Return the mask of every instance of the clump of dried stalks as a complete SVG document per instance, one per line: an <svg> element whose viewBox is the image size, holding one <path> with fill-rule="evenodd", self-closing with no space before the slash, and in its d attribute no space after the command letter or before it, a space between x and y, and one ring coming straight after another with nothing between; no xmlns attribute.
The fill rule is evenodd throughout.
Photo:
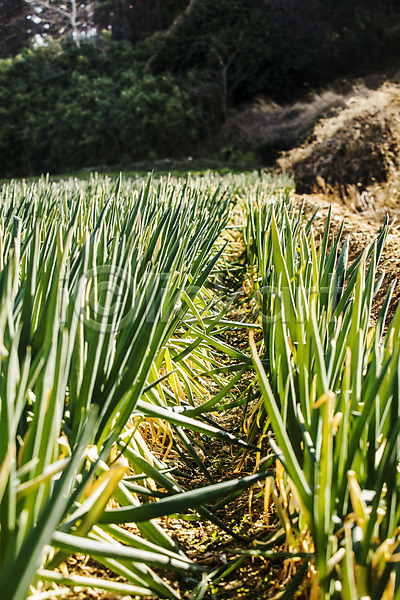
<svg viewBox="0 0 400 600"><path fill-rule="evenodd" d="M315 127L307 142L301 146L293 149L279 159L279 166L295 176L297 189L301 194L316 191L333 191L353 202L360 208L367 204L397 204L400 191L399 161L400 151L400 85L392 84L384 84L380 88L362 96L355 96L347 100L345 109L332 117L321 120Z"/></svg>

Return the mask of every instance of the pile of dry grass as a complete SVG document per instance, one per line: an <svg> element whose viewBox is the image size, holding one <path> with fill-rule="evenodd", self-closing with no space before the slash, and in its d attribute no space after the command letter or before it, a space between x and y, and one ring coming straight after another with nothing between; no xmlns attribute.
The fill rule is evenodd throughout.
<svg viewBox="0 0 400 600"><path fill-rule="evenodd" d="M376 90L349 98L344 109L334 116L324 119L317 123L309 139L301 146L293 149L278 160L280 168L294 174L298 192L307 193L323 188L346 190L356 185L359 190L379 190L387 183L394 191L398 191L400 164L400 85L386 83Z"/></svg>
<svg viewBox="0 0 400 600"><path fill-rule="evenodd" d="M261 99L243 109L231 111L219 134L218 145L222 148L227 147L236 148L243 152L250 151L256 153L265 164L273 164L282 151L288 150L301 143L312 130L315 124L321 117L334 114L345 106L346 95L340 91L332 88L315 93L304 99L288 105L280 105L275 102Z"/></svg>

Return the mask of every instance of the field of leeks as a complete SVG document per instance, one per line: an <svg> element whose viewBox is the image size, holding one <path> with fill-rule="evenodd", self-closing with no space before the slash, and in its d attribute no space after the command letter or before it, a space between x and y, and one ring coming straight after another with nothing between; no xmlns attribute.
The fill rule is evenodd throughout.
<svg viewBox="0 0 400 600"><path fill-rule="evenodd" d="M129 179L92 176L89 180L12 182L0 188L0 589L8 600L24 600L41 590L51 598L75 588L94 588L122 595L180 598L178 588L161 576L166 569L199 581L192 598L200 599L248 556L279 557L292 562L294 575L282 597L291 599L299 588L313 599L400 598L397 553L400 532L399 471L400 309L385 323L394 283L390 284L378 319L372 320L372 305L384 278L376 275L389 224L358 257L349 262L349 240L331 228L330 215L320 238L292 197L290 179L255 175L222 176L209 175L192 179ZM216 513L218 508L257 482L264 482L265 507L272 506L281 526L254 549L242 549L239 558L212 574L185 555L159 524L158 517L189 512L211 522L232 536L234 532ZM217 483L200 447L202 437L232 445L256 458L254 474ZM227 258L229 229L241 230L249 278L239 301L258 310L258 318L234 320L230 311L237 298L219 276L235 269L235 256ZM60 566L76 551L93 557L124 580L72 574ZM243 408L244 437L240 438L219 425L219 415ZM196 470L206 483L193 489L170 458L171 452L190 471ZM251 340L248 348L226 341L234 329Z"/></svg>

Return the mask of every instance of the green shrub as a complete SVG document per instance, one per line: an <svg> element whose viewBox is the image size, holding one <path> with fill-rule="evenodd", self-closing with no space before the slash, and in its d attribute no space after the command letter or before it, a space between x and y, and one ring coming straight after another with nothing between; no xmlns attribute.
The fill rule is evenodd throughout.
<svg viewBox="0 0 400 600"><path fill-rule="evenodd" d="M134 51L129 44L100 40L83 45L79 50L71 44L36 49L25 52L14 59L0 62L0 115L2 123L0 130L0 177L19 176L44 172L65 172L91 166L98 167L125 164L134 160L173 156L178 157L192 151L200 136L200 131L204 118L204 98L194 97L188 84L180 78L165 74L157 76L142 73L142 66L135 61Z"/></svg>

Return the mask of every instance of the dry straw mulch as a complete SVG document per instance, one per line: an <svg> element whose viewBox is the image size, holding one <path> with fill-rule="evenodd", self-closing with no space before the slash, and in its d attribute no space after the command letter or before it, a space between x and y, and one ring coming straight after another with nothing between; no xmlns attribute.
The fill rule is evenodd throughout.
<svg viewBox="0 0 400 600"><path fill-rule="evenodd" d="M386 83L366 94L352 96L346 102L346 107L335 115L321 120L317 123L307 141L301 146L291 150L278 160L280 167L294 175L298 192L307 193L317 190L338 189L344 196L354 185L361 193L366 191L373 197L382 195L382 187L389 191L390 198L400 200L400 85L393 83Z"/></svg>

